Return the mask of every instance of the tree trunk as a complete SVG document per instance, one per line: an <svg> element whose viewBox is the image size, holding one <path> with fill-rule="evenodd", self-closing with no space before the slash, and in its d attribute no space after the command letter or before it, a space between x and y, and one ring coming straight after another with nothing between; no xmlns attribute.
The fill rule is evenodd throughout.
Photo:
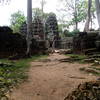
<svg viewBox="0 0 100 100"><path fill-rule="evenodd" d="M45 24L43 23L45 23L44 12L44 6L46 2L45 0L41 0L41 4L42 16L42 22L45 28ZM43 39L46 40L45 29L44 30L44 35Z"/></svg>
<svg viewBox="0 0 100 100"><path fill-rule="evenodd" d="M75 30L78 30L78 22L76 20L75 25Z"/></svg>
<svg viewBox="0 0 100 100"><path fill-rule="evenodd" d="M89 31L89 27L91 18L91 12L92 0L88 0L88 10L87 19L85 24L84 31Z"/></svg>
<svg viewBox="0 0 100 100"><path fill-rule="evenodd" d="M31 44L32 32L32 0L27 0L27 38L26 36L27 44L27 50L26 55L29 55L30 53L30 51L31 47L30 49Z"/></svg>
<svg viewBox="0 0 100 100"><path fill-rule="evenodd" d="M41 3L42 15L42 19L44 15L44 0L42 0Z"/></svg>
<svg viewBox="0 0 100 100"><path fill-rule="evenodd" d="M99 26L99 30L100 28L100 1L99 0L95 0L96 9L98 22Z"/></svg>
<svg viewBox="0 0 100 100"><path fill-rule="evenodd" d="M77 4L78 4L77 0L75 0L75 12L74 16L75 20L75 30L78 30L78 26L77 13Z"/></svg>

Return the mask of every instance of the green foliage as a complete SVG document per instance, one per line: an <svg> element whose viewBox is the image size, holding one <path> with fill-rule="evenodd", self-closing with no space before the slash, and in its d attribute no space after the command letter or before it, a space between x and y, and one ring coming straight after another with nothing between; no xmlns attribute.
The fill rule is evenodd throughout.
<svg viewBox="0 0 100 100"><path fill-rule="evenodd" d="M77 62L82 64L87 63L83 60L87 58L87 56L85 55L73 54L68 54L65 56L69 56L71 58L68 58L70 62Z"/></svg>
<svg viewBox="0 0 100 100"><path fill-rule="evenodd" d="M37 16L42 17L42 10L38 8L33 8L32 11L32 16L33 18Z"/></svg>
<svg viewBox="0 0 100 100"><path fill-rule="evenodd" d="M68 54L65 56L68 56L72 58L77 58L81 60L86 59L88 57L85 55L73 54Z"/></svg>
<svg viewBox="0 0 100 100"><path fill-rule="evenodd" d="M41 12L43 11L39 8L33 8L32 11L32 17L33 19L38 16L44 19L45 21L46 19L49 15L49 13L47 13Z"/></svg>
<svg viewBox="0 0 100 100"><path fill-rule="evenodd" d="M18 11L14 13L11 15L10 24L11 22L11 27L15 33L18 32L20 32L20 28L25 21L26 23L26 19L23 13L24 12ZM48 16L52 14L53 13L42 13L42 10L38 8L33 8L32 13L33 22L36 17L39 17L42 21L42 19L45 20L46 20Z"/></svg>
<svg viewBox="0 0 100 100"><path fill-rule="evenodd" d="M87 16L87 13L86 13L88 9L87 10L88 6L88 0L81 0L77 6L78 10L78 13L77 17L78 15L77 20L78 22L85 21ZM92 16L95 17L94 12L96 11L95 7L95 3L94 2L96 1L92 0L92 4L91 11ZM73 18L73 20L74 20L74 19Z"/></svg>
<svg viewBox="0 0 100 100"><path fill-rule="evenodd" d="M70 0L72 1L68 0L70 1L66 0L63 0L65 5L65 9L63 6L63 10L65 14L64 15L66 14L65 18L67 15L70 15L70 19L69 17L67 22L66 20L67 24L68 27L76 24L77 23L84 22L86 20L87 16L88 4L88 0ZM95 2L96 1L92 0L92 6L91 10L92 18L95 18L95 14L94 14L96 10L95 7ZM76 1L76 6L75 4Z"/></svg>
<svg viewBox="0 0 100 100"><path fill-rule="evenodd" d="M75 36L76 35L81 31L77 30L74 30L70 32L69 31L69 35Z"/></svg>
<svg viewBox="0 0 100 100"><path fill-rule="evenodd" d="M66 30L63 32L65 38L66 37L72 37L76 35L81 31L78 30L74 30L70 32L71 31Z"/></svg>
<svg viewBox="0 0 100 100"><path fill-rule="evenodd" d="M12 28L14 32L19 32L20 28L20 27L22 24L22 23L26 21L26 19L24 15L21 11L20 11L13 13L11 16L10 23L11 21L11 28Z"/></svg>
<svg viewBox="0 0 100 100"><path fill-rule="evenodd" d="M62 34L63 33L62 26L61 24L58 24L58 26L60 34Z"/></svg>

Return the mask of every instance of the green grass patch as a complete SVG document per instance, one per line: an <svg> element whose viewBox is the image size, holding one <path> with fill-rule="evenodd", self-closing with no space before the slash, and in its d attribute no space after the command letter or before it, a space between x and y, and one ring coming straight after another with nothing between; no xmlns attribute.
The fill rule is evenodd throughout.
<svg viewBox="0 0 100 100"><path fill-rule="evenodd" d="M71 58L73 62L77 62L83 64L87 62L84 62L84 59L88 58L86 57L88 56L84 55L79 54L81 55L77 54L68 54L65 56L69 56L70 58L70 60Z"/></svg>
<svg viewBox="0 0 100 100"><path fill-rule="evenodd" d="M67 54L65 55L73 58L85 59L87 56L86 55L78 54Z"/></svg>
<svg viewBox="0 0 100 100"><path fill-rule="evenodd" d="M11 89L12 88L16 86L20 83L26 80L28 77L27 73L26 73L28 69L30 66L30 62L34 61L34 60L42 58L46 58L48 56L46 55L38 55L36 56L32 56L31 58L27 58L19 60L12 61L10 60L4 59L0 59L0 100L4 97L7 98L6 93L8 93Z"/></svg>

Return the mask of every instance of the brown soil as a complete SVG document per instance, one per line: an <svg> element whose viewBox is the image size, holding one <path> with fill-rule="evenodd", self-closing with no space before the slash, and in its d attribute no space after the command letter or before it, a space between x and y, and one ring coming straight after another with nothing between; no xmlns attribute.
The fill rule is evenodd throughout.
<svg viewBox="0 0 100 100"><path fill-rule="evenodd" d="M69 63L63 62L61 63L59 60L66 58L66 56L57 54L58 53L53 53L55 54L51 54L48 58L35 61L31 63L31 67L29 71L29 77L28 81L20 85L18 89L15 89L11 96L11 100L64 100L64 99L68 94L69 93L77 86L81 83L84 82L93 80L97 79L95 78L97 77L90 74L87 74L80 71L79 68L83 67L87 67L90 65L88 64Z"/></svg>

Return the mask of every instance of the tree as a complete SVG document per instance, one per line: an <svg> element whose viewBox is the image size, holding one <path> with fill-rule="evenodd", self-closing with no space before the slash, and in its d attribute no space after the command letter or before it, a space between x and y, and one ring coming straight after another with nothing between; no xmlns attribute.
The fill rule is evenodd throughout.
<svg viewBox="0 0 100 100"><path fill-rule="evenodd" d="M43 19L46 20L46 19L49 15L49 13L41 12L43 11L39 8L33 8L32 11L32 15L33 21L36 16L37 16L41 17L42 21ZM42 13L43 13L43 14L42 15Z"/></svg>
<svg viewBox="0 0 100 100"><path fill-rule="evenodd" d="M31 44L32 32L32 0L27 0L27 38L26 36L27 44L27 50L26 55L30 55L30 48Z"/></svg>
<svg viewBox="0 0 100 100"><path fill-rule="evenodd" d="M99 0L95 0L96 9L98 22L99 26L99 30L100 28L100 1Z"/></svg>
<svg viewBox="0 0 100 100"><path fill-rule="evenodd" d="M35 34L38 32L40 37L40 34L43 39L43 35L44 35L44 39L45 39L45 35L43 34L45 34L45 27L44 29L45 25L44 27L45 22L44 23L42 17L42 13L41 9L37 8L33 8L32 11L32 38L34 35ZM25 22L21 25L20 32L21 34L26 37L27 33L27 23ZM51 14L47 13L44 13L44 18L46 21L47 17ZM38 31L41 30L40 32Z"/></svg>
<svg viewBox="0 0 100 100"><path fill-rule="evenodd" d="M60 10L64 11L64 13L66 13L66 16L65 16L66 17L66 16L69 16L69 18L68 19L71 21L68 21L68 26L70 26L70 25L74 25L76 30L78 29L78 24L80 19L79 17L81 11L80 10L83 10L79 8L81 3L80 2L83 2L79 0L63 0L64 3L64 6L63 9ZM82 6L81 6L82 7ZM69 18L70 18L70 19Z"/></svg>
<svg viewBox="0 0 100 100"><path fill-rule="evenodd" d="M26 21L26 19L24 15L21 11L17 11L17 12L12 14L11 17L10 21L11 23L11 28L12 28L14 32L19 32L20 30L20 26L21 28L22 23Z"/></svg>
<svg viewBox="0 0 100 100"><path fill-rule="evenodd" d="M85 24L84 31L88 31L89 30L89 26L91 18L91 10L92 4L92 0L88 0L88 8L87 19Z"/></svg>
<svg viewBox="0 0 100 100"><path fill-rule="evenodd" d="M42 17L42 10L39 8L33 8L32 11L32 16L33 20L36 16Z"/></svg>
<svg viewBox="0 0 100 100"><path fill-rule="evenodd" d="M65 25L68 27L74 25L76 30L77 28L78 30L78 25L80 22L84 22L86 19L87 15L86 11L87 13L88 5L88 1L86 0L63 0L64 5L62 9L59 10L64 14L64 16L65 18L63 19L69 19L67 20L66 21L67 24ZM90 17L94 16L95 8L94 4L94 0L93 0L91 10L92 16Z"/></svg>
<svg viewBox="0 0 100 100"><path fill-rule="evenodd" d="M46 3L46 1L45 0L41 0L41 6L42 14L42 18L44 18L44 6Z"/></svg>

